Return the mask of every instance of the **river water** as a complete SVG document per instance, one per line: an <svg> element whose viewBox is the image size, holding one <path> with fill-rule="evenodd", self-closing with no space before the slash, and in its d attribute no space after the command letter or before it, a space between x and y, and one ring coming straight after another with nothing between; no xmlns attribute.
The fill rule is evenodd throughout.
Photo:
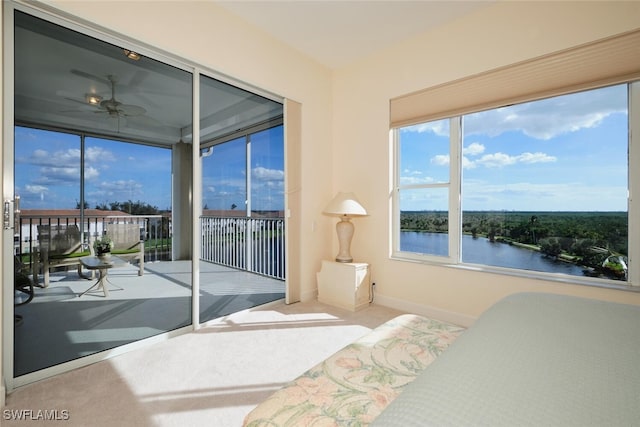
<svg viewBox="0 0 640 427"><path fill-rule="evenodd" d="M555 260L544 256L538 252L502 243L491 242L485 237L474 238L468 235L462 235L462 259L464 263L480 264L501 267L583 276L583 268L574 264ZM440 233L410 232L406 231L400 234L400 247L401 251L433 254L445 256L448 250L448 235Z"/></svg>

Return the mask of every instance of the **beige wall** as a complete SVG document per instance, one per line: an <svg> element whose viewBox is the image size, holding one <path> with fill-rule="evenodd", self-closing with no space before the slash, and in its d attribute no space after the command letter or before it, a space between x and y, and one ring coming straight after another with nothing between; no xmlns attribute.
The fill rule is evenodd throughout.
<svg viewBox="0 0 640 427"><path fill-rule="evenodd" d="M377 301L387 305L440 314L462 322L470 322L495 301L510 293L521 291L549 291L640 304L640 293L555 283L390 260L389 213L389 136L388 121L389 99L434 85L640 27L640 2L506 2L493 5L453 23L395 46L335 73L334 78L333 123L334 127L333 184L335 190L354 191L370 213L369 217L357 219L352 254L356 260L371 262Z"/></svg>

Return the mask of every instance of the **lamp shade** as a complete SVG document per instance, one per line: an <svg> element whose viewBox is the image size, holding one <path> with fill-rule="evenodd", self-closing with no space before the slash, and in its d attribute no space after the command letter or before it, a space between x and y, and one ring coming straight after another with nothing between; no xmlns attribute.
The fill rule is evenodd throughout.
<svg viewBox="0 0 640 427"><path fill-rule="evenodd" d="M330 215L349 216L362 216L367 215L365 208L361 205L355 196L355 194L351 192L346 193L344 192L339 192L326 207L323 212Z"/></svg>

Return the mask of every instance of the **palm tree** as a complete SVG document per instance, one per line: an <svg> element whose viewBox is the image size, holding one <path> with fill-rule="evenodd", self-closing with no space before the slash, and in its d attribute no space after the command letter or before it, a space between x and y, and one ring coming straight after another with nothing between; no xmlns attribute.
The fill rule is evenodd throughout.
<svg viewBox="0 0 640 427"><path fill-rule="evenodd" d="M538 219L536 215L532 215L530 219L530 227L532 238L533 245L534 244L536 244L536 240L535 231L534 225L537 223Z"/></svg>

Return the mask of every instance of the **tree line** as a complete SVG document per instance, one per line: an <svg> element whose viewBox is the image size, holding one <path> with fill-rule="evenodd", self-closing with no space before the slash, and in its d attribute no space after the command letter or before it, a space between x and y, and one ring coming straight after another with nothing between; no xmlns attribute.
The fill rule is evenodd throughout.
<svg viewBox="0 0 640 427"><path fill-rule="evenodd" d="M156 215L161 212L158 207L139 200L137 201L128 200L123 202L113 201L115 202L105 202L96 204L95 209L109 211L107 210L125 212L134 215ZM85 209L89 209L89 203L85 201L84 206ZM80 209L80 203L77 201L76 209Z"/></svg>
<svg viewBox="0 0 640 427"><path fill-rule="evenodd" d="M494 211L465 211L462 216L462 232L473 237L485 237L493 241L530 246L546 255L556 257L572 258L579 264L594 268L600 268L609 255L619 255L626 258L628 254L628 216L626 212L532 212ZM447 233L449 228L447 211L402 211L400 218L401 231L415 231Z"/></svg>

